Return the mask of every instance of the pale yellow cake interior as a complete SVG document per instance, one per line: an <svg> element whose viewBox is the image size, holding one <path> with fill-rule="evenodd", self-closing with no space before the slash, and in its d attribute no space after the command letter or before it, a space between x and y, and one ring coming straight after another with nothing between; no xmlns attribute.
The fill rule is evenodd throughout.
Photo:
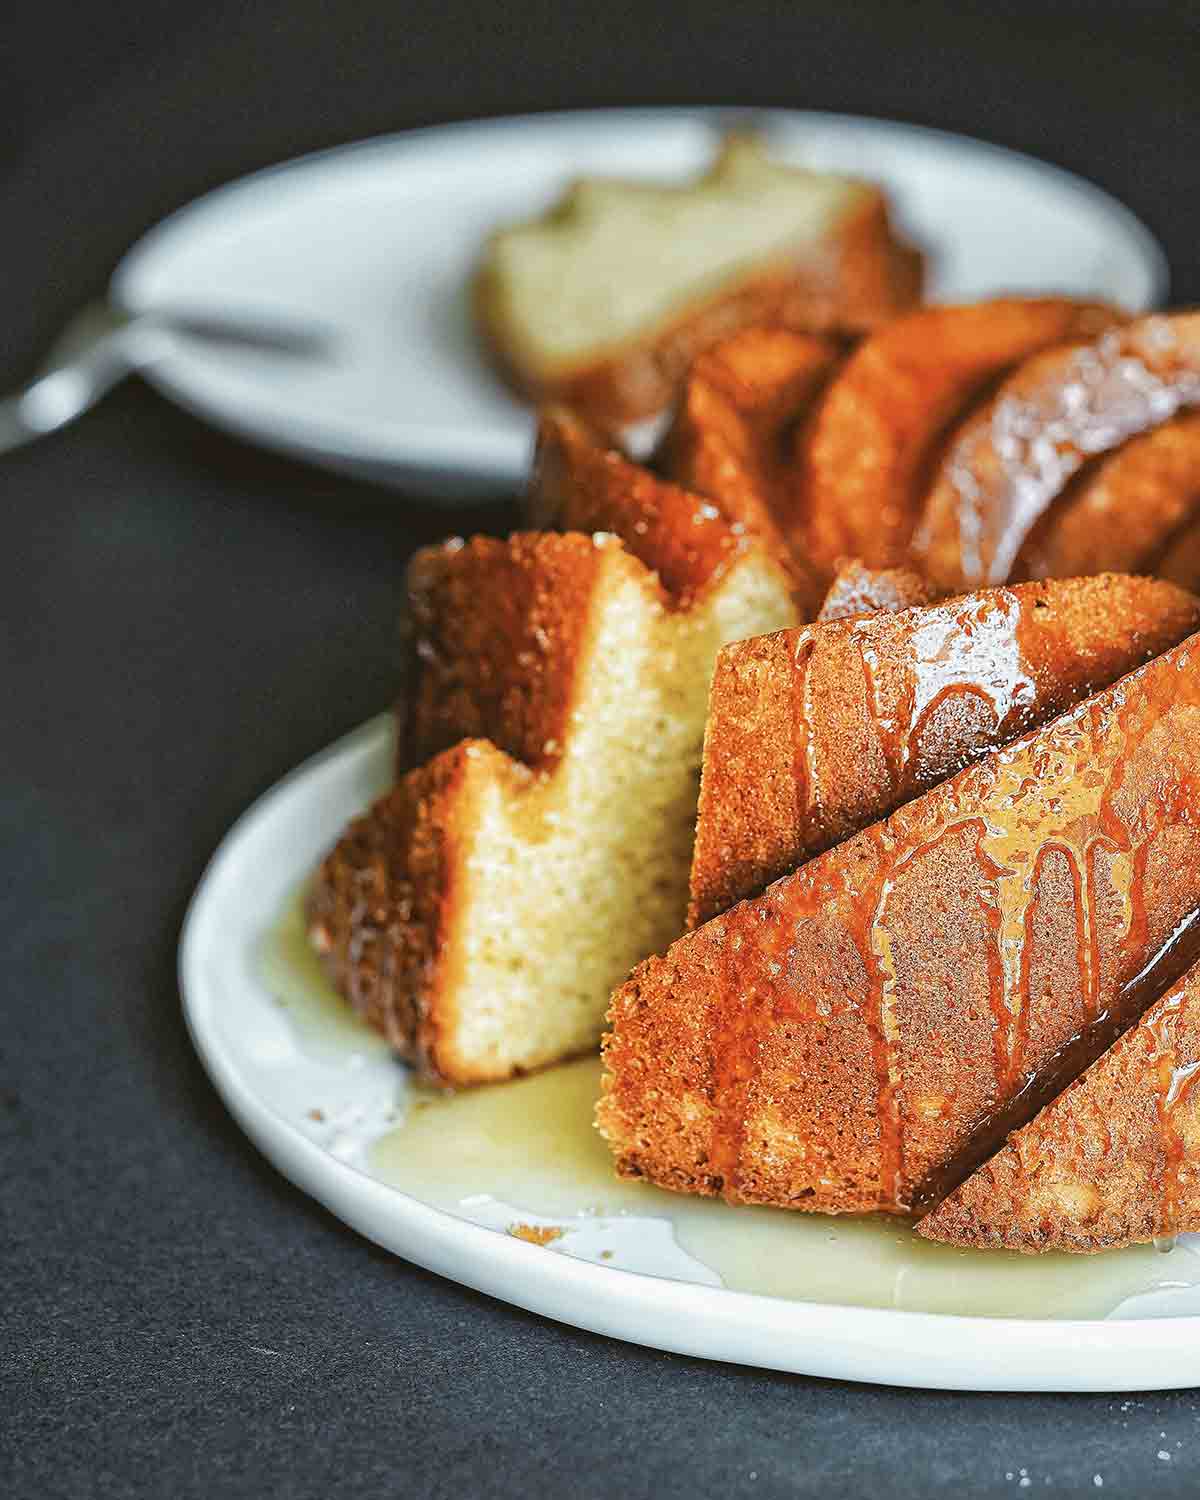
<svg viewBox="0 0 1200 1500"><path fill-rule="evenodd" d="M728 641L784 627L796 620L794 607L778 571L755 552L740 560L706 598L683 612L668 608L651 574L623 568L596 602L591 640L579 668L582 689L559 764L523 788L482 768L476 782L478 820L465 853L466 872L449 938L454 973L452 1048L477 1078L506 1076L595 1046L611 992L636 962L664 947L683 930L709 682L718 648Z"/></svg>
<svg viewBox="0 0 1200 1500"><path fill-rule="evenodd" d="M731 136L705 176L678 187L604 179L583 179L574 184L559 205L545 217L498 232L490 242L485 269L492 310L538 362L569 364L652 334L698 303L725 292L743 276L820 239L861 197L865 188L850 178L772 162L754 136Z"/></svg>

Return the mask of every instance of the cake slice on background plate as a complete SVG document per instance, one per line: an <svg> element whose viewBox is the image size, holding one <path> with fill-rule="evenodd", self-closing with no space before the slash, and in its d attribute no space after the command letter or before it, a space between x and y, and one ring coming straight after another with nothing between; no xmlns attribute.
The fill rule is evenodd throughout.
<svg viewBox="0 0 1200 1500"><path fill-rule="evenodd" d="M497 231L489 241L474 282L475 315L484 337L510 383L533 401L564 400L608 428L655 414L670 402L691 359L715 341L752 323L772 322L800 329L861 331L920 303L923 259L892 232L884 194L870 182L773 161L757 136L735 132L726 137L708 173L683 186L598 178L582 178L541 218Z"/></svg>

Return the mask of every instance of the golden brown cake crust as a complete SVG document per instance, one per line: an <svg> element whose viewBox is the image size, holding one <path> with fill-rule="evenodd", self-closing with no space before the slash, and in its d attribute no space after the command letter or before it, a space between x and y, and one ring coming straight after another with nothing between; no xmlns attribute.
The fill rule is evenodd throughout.
<svg viewBox="0 0 1200 1500"><path fill-rule="evenodd" d="M1200 519L1200 412L1189 412L1128 440L1113 452L1087 461L1035 523L1019 553L1012 572L1014 577L1046 577L1111 568L1167 576L1190 587L1200 580L1200 573L1192 569L1163 572L1179 539Z"/></svg>
<svg viewBox="0 0 1200 1500"><path fill-rule="evenodd" d="M553 768L565 742L580 685L580 664L598 591L621 577L646 579L645 570L612 535L524 533L506 539L455 540L416 554L409 577L416 663L409 709L401 721L400 780L395 788L352 824L318 870L309 907L309 935L339 993L425 1075L459 1084L487 1078L457 1047L456 1002L461 901L457 887L479 819L479 797L492 784L516 793ZM667 603L653 579L647 584Z"/></svg>
<svg viewBox="0 0 1200 1500"><path fill-rule="evenodd" d="M719 655L711 692L692 874L689 926L697 925L888 813L995 747L1029 731L1200 629L1200 600L1166 582L1120 575L1020 584L904 611L795 629L730 645Z"/></svg>
<svg viewBox="0 0 1200 1500"><path fill-rule="evenodd" d="M1155 314L1109 331L1098 339L1044 352L1022 364L955 436L928 497L913 544L914 555L935 583L947 589L987 586L1011 576L1027 543L1053 549L1053 566L1086 572L1085 560L1117 558L1140 537L1144 549L1147 526L1158 539L1182 518L1158 494L1158 514L1131 515L1128 536L1121 535L1125 522L1100 530L1084 511L1081 540L1055 548L1056 527L1049 509L1085 463L1158 426L1200 401L1200 313ZM1144 447L1124 463L1132 477L1146 452ZM1031 535L1044 516L1048 531L1039 539ZM1092 508L1106 497L1093 489ZM1194 487L1187 485L1182 498L1185 504Z"/></svg>
<svg viewBox="0 0 1200 1500"><path fill-rule="evenodd" d="M405 1058L430 1077L457 1077L464 1071L453 1052L455 872L461 867L474 820L472 778L494 776L518 788L532 774L485 741L463 741L402 778L397 786L350 826L319 868L308 903L309 937L339 994Z"/></svg>
<svg viewBox="0 0 1200 1500"><path fill-rule="evenodd" d="M796 530L793 487L787 476L793 432L846 352L843 341L777 327L751 327L720 342L697 359L689 371L670 426L655 457L655 465L671 480L716 502L727 517L767 536L777 536L781 547ZM819 591L815 574L809 584L814 603Z"/></svg>
<svg viewBox="0 0 1200 1500"><path fill-rule="evenodd" d="M1155 561L1153 570L1157 576L1189 588L1200 588L1200 516L1185 524L1167 538Z"/></svg>
<svg viewBox="0 0 1200 1500"><path fill-rule="evenodd" d="M455 539L415 554L408 572L409 616L416 665L402 719L401 769L418 765L464 738L486 738L531 768L554 763L573 701L575 670L602 551L589 536L519 532L505 541L484 537Z"/></svg>
<svg viewBox="0 0 1200 1500"><path fill-rule="evenodd" d="M860 206L845 216L824 246L769 268L718 297L692 308L645 340L620 347L565 374L552 375L529 368L493 311L496 301L492 274L485 264L472 283L475 316L500 375L522 395L536 404L563 403L609 431L659 412L671 402L690 363L712 344L753 324L771 324L806 332L860 333L919 305L924 277L923 256L893 236L883 195L876 190L865 193Z"/></svg>
<svg viewBox="0 0 1200 1500"><path fill-rule="evenodd" d="M1199 964L1081 1076L915 1227L926 1238L968 1248L1091 1253L1200 1229L1200 1001Z"/></svg>
<svg viewBox="0 0 1200 1500"><path fill-rule="evenodd" d="M1131 981L1170 951L1170 937L1200 903L1200 637L1192 637L1029 737L990 756L674 943L665 955L642 964L613 998L598 1121L623 1175L742 1201L833 1212L906 1211L927 1196L935 1200L976 1164L999 1123L1014 1128L1035 1081L1062 1088L1063 1047L1083 1036L1070 1058L1076 1073L1093 1060L1101 1017L1131 1021L1155 996Z"/></svg>
<svg viewBox="0 0 1200 1500"><path fill-rule="evenodd" d="M881 328L859 346L828 387L810 430L799 439L796 474L808 553L815 566L831 571L840 556L859 556L868 566L883 567L904 561L924 496L925 479L944 434L989 384L1031 354L1051 345L1099 333L1119 317L1111 308L1063 299L1011 299L922 309Z"/></svg>
<svg viewBox="0 0 1200 1500"><path fill-rule="evenodd" d="M559 406L541 412L532 478L525 504L531 526L586 533L609 531L620 537L628 549L658 576L679 607L687 607L722 576L732 561L754 544L765 545L788 576L805 617L812 597L810 580L797 566L768 518L734 512L659 476L630 460L576 413Z"/></svg>

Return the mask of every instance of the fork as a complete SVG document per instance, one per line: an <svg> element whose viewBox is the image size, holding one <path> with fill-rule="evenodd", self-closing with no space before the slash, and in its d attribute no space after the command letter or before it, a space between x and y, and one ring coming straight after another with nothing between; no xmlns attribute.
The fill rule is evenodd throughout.
<svg viewBox="0 0 1200 1500"><path fill-rule="evenodd" d="M177 311L131 312L110 302L92 303L73 319L53 348L41 374L19 392L0 400L0 455L63 427L84 413L125 377L145 370L179 351L181 339L301 358L331 357L336 343L330 330L315 324L278 320L257 315L247 317Z"/></svg>

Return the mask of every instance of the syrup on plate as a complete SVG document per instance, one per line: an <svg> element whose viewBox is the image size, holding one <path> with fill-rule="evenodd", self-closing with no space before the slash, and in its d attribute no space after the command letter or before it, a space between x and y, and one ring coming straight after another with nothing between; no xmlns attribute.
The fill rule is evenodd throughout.
<svg viewBox="0 0 1200 1500"><path fill-rule="evenodd" d="M264 942L259 972L310 1067L319 1065L339 1099L355 1059L396 1072L395 1124L369 1114L361 1124L366 1136L352 1158L361 1170L435 1207L496 1230L549 1227L563 1230L541 1253L572 1255L604 1265L785 1298L849 1305L983 1316L1067 1318L1104 1317L1129 1298L1200 1285L1200 1257L1182 1241L1166 1255L1147 1245L1088 1257L963 1251L923 1241L902 1220L886 1216L843 1218L740 1206L675 1194L614 1177L607 1148L591 1122L601 1072L598 1058L581 1059L518 1081L451 1094L406 1084L406 1070L386 1056L386 1046L354 1018L329 987L306 942L297 900ZM316 1098L298 1124L344 1159L346 1126Z"/></svg>

